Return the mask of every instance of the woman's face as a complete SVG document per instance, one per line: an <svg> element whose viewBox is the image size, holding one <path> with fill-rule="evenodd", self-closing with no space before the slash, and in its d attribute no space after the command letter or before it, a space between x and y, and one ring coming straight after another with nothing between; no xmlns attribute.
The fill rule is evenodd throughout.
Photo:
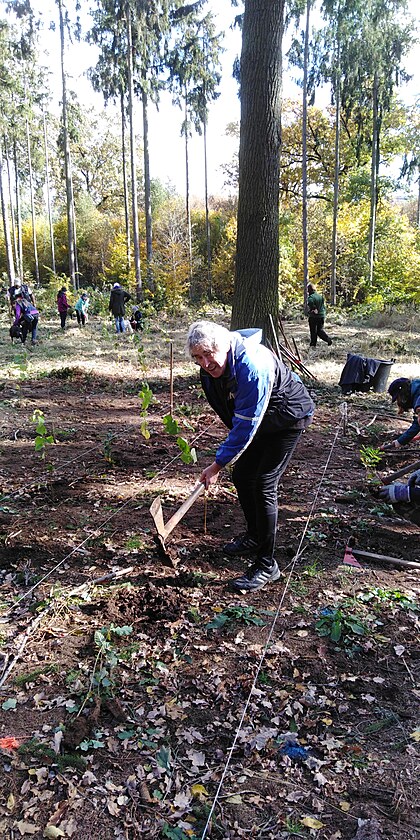
<svg viewBox="0 0 420 840"><path fill-rule="evenodd" d="M212 350L206 347L195 346L191 354L193 361L214 378L218 378L222 376L225 370L227 362L227 350L214 349Z"/></svg>

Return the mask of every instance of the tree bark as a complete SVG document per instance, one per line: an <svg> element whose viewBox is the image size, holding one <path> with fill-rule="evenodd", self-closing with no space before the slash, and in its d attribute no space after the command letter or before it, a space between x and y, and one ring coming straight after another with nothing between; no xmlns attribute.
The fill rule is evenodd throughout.
<svg viewBox="0 0 420 840"><path fill-rule="evenodd" d="M124 95L123 91L121 90L120 98L121 118L121 135L122 157L123 181L124 208L126 239L127 274L129 274L131 266L131 243L130 228L129 205L129 201L127 177L126 145L125 138L125 118Z"/></svg>
<svg viewBox="0 0 420 840"><path fill-rule="evenodd" d="M44 110L43 115L44 141L45 159L46 197L47 195L47 209L49 224L50 238L52 269L53 273L56 274L56 272L54 238L53 221L52 216L51 195L50 188L49 165L48 145L47 138L46 115Z"/></svg>
<svg viewBox="0 0 420 840"><path fill-rule="evenodd" d="M62 86L62 109L64 152L66 191L67 235L68 241L68 259L69 275L74 289L78 289L78 280L76 272L75 255L74 213L73 189L67 121L67 90L64 66L64 30L63 9L62 0L57 0L59 11L61 62Z"/></svg>
<svg viewBox="0 0 420 840"><path fill-rule="evenodd" d="M134 121L134 96L133 73L133 64L131 22L131 15L130 4L126 3L127 51L128 91L129 122L130 126L130 146L131 180L132 221L134 256L136 287L136 297L138 302L142 301L143 297L140 258L138 209L136 159Z"/></svg>
<svg viewBox="0 0 420 840"><path fill-rule="evenodd" d="M302 231L303 253L303 295L304 307L306 308L308 294L307 287L309 281L308 266L308 230L307 167L307 126L308 128L307 105L308 70L309 50L309 31L311 0L306 0L306 17L304 47L303 93L302 102Z"/></svg>
<svg viewBox="0 0 420 840"><path fill-rule="evenodd" d="M26 118L26 133L27 147L28 161L29 179L30 199L32 223L32 235L34 255L35 271L35 275L36 283L39 284L40 277L39 274L39 266L37 246L36 223L34 193L33 180L32 161L29 122L28 118Z"/></svg>
<svg viewBox="0 0 420 840"><path fill-rule="evenodd" d="M211 301L213 297L212 278L212 267L211 244L211 236L209 214L208 185L208 174L207 151L207 118L205 114L203 121L203 133L204 155L204 170L205 192L205 213L206 235L207 261L207 291L208 299Z"/></svg>
<svg viewBox="0 0 420 840"><path fill-rule="evenodd" d="M143 122L143 147L144 169L145 214L146 234L146 251L147 273L147 286L150 292L154 292L153 263L152 226L151 193L150 172L149 136L148 115L148 98L146 93L143 89L142 94Z"/></svg>
<svg viewBox="0 0 420 840"><path fill-rule="evenodd" d="M13 154L15 177L16 217L17 215L17 235L18 249L17 268L20 278L23 279L23 256L22 233L21 202L19 173L16 138L14 139L13 146Z"/></svg>
<svg viewBox="0 0 420 840"><path fill-rule="evenodd" d="M7 269L8 278L10 285L13 285L15 276L13 257L12 245L10 233L9 220L5 198L3 179L3 157L0 143L0 197L2 214L5 245Z"/></svg>
<svg viewBox="0 0 420 840"><path fill-rule="evenodd" d="M341 100L340 75L340 44L338 40L337 47L337 65L335 71L335 149L334 172L333 220L331 251L332 249L331 272L331 286L330 290L331 304L335 307L337 300L337 284L336 280L337 252L337 232L339 189L340 149L340 128L341 124L340 120Z"/></svg>
<svg viewBox="0 0 420 840"><path fill-rule="evenodd" d="M285 0L246 0L244 13L241 60L241 121L240 132L238 221L236 268L231 328L262 327L270 334L269 313L276 320L279 309L279 162L281 139L281 98L283 17Z"/></svg>
<svg viewBox="0 0 420 840"><path fill-rule="evenodd" d="M370 215L369 232L368 255L369 279L369 287L371 287L373 281L374 259L376 222L377 200L377 177L379 162L379 139L378 122L379 118L378 109L378 104L379 86L377 73L375 72L373 83L372 104L373 108L372 119L372 143L371 166L370 201Z"/></svg>

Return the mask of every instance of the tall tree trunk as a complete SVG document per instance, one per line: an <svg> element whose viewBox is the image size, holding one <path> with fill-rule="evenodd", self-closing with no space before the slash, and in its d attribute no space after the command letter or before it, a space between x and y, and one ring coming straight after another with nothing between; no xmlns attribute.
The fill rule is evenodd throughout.
<svg viewBox="0 0 420 840"><path fill-rule="evenodd" d="M270 334L269 315L276 319L279 311L279 169L281 138L281 100L283 20L285 0L245 0L240 71L241 83L241 117L240 132L238 220L236 270L232 316L232 328L261 326Z"/></svg>
<svg viewBox="0 0 420 840"><path fill-rule="evenodd" d="M375 235L376 227L377 195L377 177L379 162L378 146L379 142L379 129L378 96L379 85L377 72L375 72L373 84L373 92L372 101L373 107L372 111L373 115L372 120L372 142L371 165L370 202L370 214L369 231L368 254L369 278L369 287L372 288L374 265Z"/></svg>
<svg viewBox="0 0 420 840"><path fill-rule="evenodd" d="M130 136L131 185L132 213L133 244L134 248L134 257L137 301L141 302L143 298L143 294L141 274L139 237L138 208L136 158L134 123L134 97L133 74L133 62L130 3L126 3L127 46L128 93Z"/></svg>
<svg viewBox="0 0 420 840"><path fill-rule="evenodd" d="M122 156L123 180L124 207L126 239L127 273L129 274L131 266L131 240L130 229L129 206L129 199L127 177L126 143L125 136L125 113L124 94L121 89L120 105L121 109L121 134Z"/></svg>
<svg viewBox="0 0 420 840"><path fill-rule="evenodd" d="M143 127L143 145L144 167L145 214L146 236L147 285L149 291L154 292L153 263L152 228L151 194L150 171L149 135L148 116L148 100L146 92L142 89Z"/></svg>
<svg viewBox="0 0 420 840"><path fill-rule="evenodd" d="M419 175L419 176L417 180L418 189L417 190L417 199L416 218L416 222L418 229L420 226L420 168L418 169Z"/></svg>
<svg viewBox="0 0 420 840"><path fill-rule="evenodd" d="M213 295L212 280L211 242L210 231L209 209L208 190L208 176L207 153L207 121L206 116L204 116L203 123L204 158L204 169L205 191L205 212L206 234L207 256L207 291L208 299L212 300Z"/></svg>
<svg viewBox="0 0 420 840"><path fill-rule="evenodd" d="M46 115L44 110L43 115L44 143L45 163L46 194L47 200L47 210L49 223L50 241L51 252L52 270L55 275L56 272L54 238L53 221L52 217L51 194L50 187L49 164L48 146L47 137Z"/></svg>
<svg viewBox="0 0 420 840"><path fill-rule="evenodd" d="M78 289L78 279L76 271L75 246L74 223L74 205L70 153L67 120L67 90L64 66L64 32L63 9L62 0L57 0L59 11L60 37L61 63L62 87L62 114L63 128L66 195L67 228L68 248L68 259L69 275L74 289Z"/></svg>
<svg viewBox="0 0 420 840"><path fill-rule="evenodd" d="M309 281L308 268L308 211L307 188L307 99L308 73L309 47L309 36L310 14L311 0L306 0L306 20L305 29L304 52L303 87L302 112L302 231L303 253L303 296L305 308L307 303L307 286Z"/></svg>
<svg viewBox="0 0 420 840"><path fill-rule="evenodd" d="M27 151L28 158L29 180L31 210L32 224L32 233L35 268L35 275L36 283L39 284L40 277L39 274L39 266L37 246L36 225L35 205L34 196L32 161L30 136L29 121L26 117L26 129Z"/></svg>
<svg viewBox="0 0 420 840"><path fill-rule="evenodd" d="M15 185L16 207L18 252L17 267L20 277L23 281L23 256L22 233L21 202L19 173L16 138L14 139L13 146L13 153L15 177Z"/></svg>
<svg viewBox="0 0 420 840"><path fill-rule="evenodd" d="M335 74L335 144L334 171L334 182L333 215L332 240L331 246L332 250L331 267L331 286L330 290L331 304L335 306L337 301L337 288L336 277L337 255L337 232L339 189L340 149L340 132L341 122L340 118L341 102L340 73L340 44L338 40L337 47L337 64Z"/></svg>
<svg viewBox="0 0 420 840"><path fill-rule="evenodd" d="M8 190L8 196L10 209L11 231L13 250L14 265L18 268L18 250L17 235L15 218L13 198L12 181L10 169L10 158L6 136L4 139L4 151L7 168Z"/></svg>
<svg viewBox="0 0 420 840"><path fill-rule="evenodd" d="M189 271L189 295L191 302L194 298L193 279L192 241L191 215L190 198L189 167L189 126L188 115L187 92L185 89L185 96L184 100L185 106L185 116L184 121L185 135L185 166L186 200L186 216L188 243Z"/></svg>
<svg viewBox="0 0 420 840"><path fill-rule="evenodd" d="M8 278L10 285L13 285L15 276L13 257L13 253L10 232L9 219L7 206L5 198L3 172L3 155L0 143L0 196L3 224L4 237L5 245L7 270Z"/></svg>

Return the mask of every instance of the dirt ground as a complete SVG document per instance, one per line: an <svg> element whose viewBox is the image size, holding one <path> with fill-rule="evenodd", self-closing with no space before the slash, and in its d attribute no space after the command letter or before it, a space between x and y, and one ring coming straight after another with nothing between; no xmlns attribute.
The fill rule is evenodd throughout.
<svg viewBox="0 0 420 840"><path fill-rule="evenodd" d="M227 560L222 545L244 528L230 475L224 473L217 488L197 501L171 535L166 560L157 546L149 505L160 494L165 521L189 494L203 465L209 463L225 432L203 399L196 370L184 357L185 320L151 322L140 340L113 336L109 326L93 319L83 333L73 326L63 337L54 323L42 325L39 344L27 354L8 341L4 320L1 332L0 654L2 658L0 701L0 837L146 838L322 838L336 840L416 840L420 835L417 805L419 724L418 569L362 559L360 568L344 564L345 547L351 539L360 550L420 563L419 530L375 497L374 479L420 458L418 442L383 457L375 472L360 456L407 427L408 418L398 418L386 394L354 394L344 398L336 384L348 350L382 358L397 357L392 376L418 374L419 332L334 324L332 349L322 346L308 359L306 323L287 327L297 339L307 365L317 379L306 382L318 405L314 422L301 441L281 486L276 557L283 573L279 582L251 595L236 595L228 582L245 568L246 559ZM174 341L174 411L181 435L197 450L198 465L182 463L176 437L166 431L162 419L170 411L169 342ZM44 412L46 431L56 441L35 452L34 409ZM147 410L138 396L146 381L154 396ZM347 434L343 434L343 410L348 414Z"/></svg>

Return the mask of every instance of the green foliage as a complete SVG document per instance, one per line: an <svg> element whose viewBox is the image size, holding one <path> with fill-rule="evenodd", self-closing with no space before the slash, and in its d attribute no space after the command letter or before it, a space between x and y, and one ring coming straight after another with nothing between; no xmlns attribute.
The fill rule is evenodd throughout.
<svg viewBox="0 0 420 840"><path fill-rule="evenodd" d="M315 628L320 636L329 637L331 641L346 648L350 648L354 645L355 637L359 637L365 635L367 631L366 625L356 615L347 613L343 610L339 608L330 609L321 610L321 616L315 624Z"/></svg>
<svg viewBox="0 0 420 840"><path fill-rule="evenodd" d="M357 599L365 603L377 602L378 604L387 604L391 606L395 606L412 611L416 612L419 608L415 601L411 600L406 594L396 589L384 589L377 587L371 589L367 592L358 594Z"/></svg>
<svg viewBox="0 0 420 840"><path fill-rule="evenodd" d="M163 422L164 427L168 434L173 436L177 436L177 444L181 452L181 459L185 464L197 463L197 456L195 448L190 447L186 439L179 434L180 428L178 422L169 414L164 416Z"/></svg>
<svg viewBox="0 0 420 840"><path fill-rule="evenodd" d="M141 402L141 407L140 411L141 417L140 429L141 433L146 440L150 439L150 432L147 419L148 410L154 399L154 395L147 382L145 382L142 387L138 395Z"/></svg>
<svg viewBox="0 0 420 840"><path fill-rule="evenodd" d="M368 470L375 470L381 462L383 456L382 451L378 449L367 445L363 445L360 450L360 459L364 467Z"/></svg>
<svg viewBox="0 0 420 840"><path fill-rule="evenodd" d="M35 409L32 416L32 422L34 422L36 426L36 437L34 443L35 451L39 453L42 459L45 459L45 451L47 445L55 443L54 437L48 434L43 413L40 409Z"/></svg>
<svg viewBox="0 0 420 840"><path fill-rule="evenodd" d="M227 624L237 622L241 622L247 625L251 625L264 626L264 622L260 617L258 612L252 607L239 605L237 606L229 606L222 612L217 613L213 620L204 625L206 630L215 630L220 629Z"/></svg>

